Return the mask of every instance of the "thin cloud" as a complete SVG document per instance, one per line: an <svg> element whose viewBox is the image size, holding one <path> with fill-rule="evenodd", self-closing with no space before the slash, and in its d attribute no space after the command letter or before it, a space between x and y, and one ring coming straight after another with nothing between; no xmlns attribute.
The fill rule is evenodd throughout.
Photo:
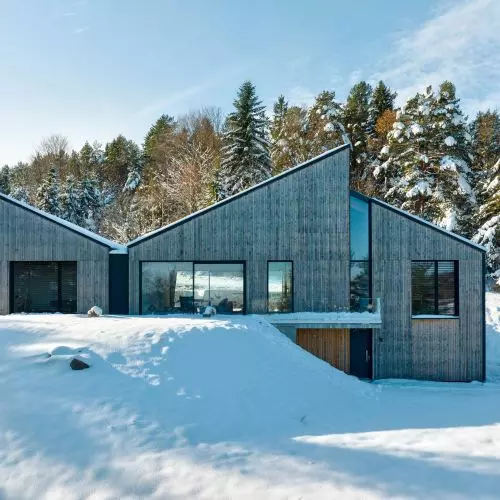
<svg viewBox="0 0 500 500"><path fill-rule="evenodd" d="M381 68L372 75L373 80L381 79L398 90L401 102L428 84L437 85L445 80L450 80L456 84L466 109L472 110L472 105L494 103L498 96L498 84L500 77L500 0L463 0L452 4L448 10L440 12L416 30L404 33L397 38L394 45L393 55L383 62Z"/></svg>
<svg viewBox="0 0 500 500"><path fill-rule="evenodd" d="M79 35L89 30L89 27L87 26L83 26L85 27L80 27L73 30L73 34L75 35Z"/></svg>

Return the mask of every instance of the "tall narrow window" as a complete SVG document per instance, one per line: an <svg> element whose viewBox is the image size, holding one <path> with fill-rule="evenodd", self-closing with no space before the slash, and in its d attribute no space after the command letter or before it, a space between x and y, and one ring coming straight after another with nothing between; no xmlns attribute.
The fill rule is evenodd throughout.
<svg viewBox="0 0 500 500"><path fill-rule="evenodd" d="M293 312L293 307L292 273L292 261L270 261L268 264L268 311L272 313L281 312Z"/></svg>
<svg viewBox="0 0 500 500"><path fill-rule="evenodd" d="M458 262L454 261L412 261L412 315L447 315L454 316L458 315L458 296L457 292L458 278Z"/></svg>

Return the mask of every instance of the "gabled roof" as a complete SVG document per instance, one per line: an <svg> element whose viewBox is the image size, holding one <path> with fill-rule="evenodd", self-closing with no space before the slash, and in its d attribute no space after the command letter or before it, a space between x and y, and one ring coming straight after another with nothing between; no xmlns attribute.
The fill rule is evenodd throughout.
<svg viewBox="0 0 500 500"><path fill-rule="evenodd" d="M320 161L325 159L351 147L351 144L343 144L343 145L325 152L305 162L287 170L260 183L253 186L234 195L191 214L179 220L143 235L129 242L126 247L132 247L145 241L157 235L170 230L188 221L206 213L245 195L266 186L270 184Z"/></svg>
<svg viewBox="0 0 500 500"><path fill-rule="evenodd" d="M115 253L126 253L126 246L116 243L97 234L65 220L38 209L28 204L13 198L0 192L0 199L28 211L65 228L66 229L82 236L110 249Z"/></svg>
<svg viewBox="0 0 500 500"><path fill-rule="evenodd" d="M472 241L457 234L449 231L439 226L429 222L417 216L411 214L401 209L395 207L378 199L364 195L355 191L351 190L351 194L355 195L355 196L366 200L388 209L420 224L431 228L454 239L461 241L461 242L484 252L486 252L486 248L473 242Z"/></svg>

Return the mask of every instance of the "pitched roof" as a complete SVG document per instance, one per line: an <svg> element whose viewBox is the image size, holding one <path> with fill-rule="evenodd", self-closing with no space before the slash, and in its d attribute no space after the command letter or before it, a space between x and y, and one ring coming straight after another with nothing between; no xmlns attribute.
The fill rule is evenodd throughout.
<svg viewBox="0 0 500 500"><path fill-rule="evenodd" d="M360 193L354 191L350 191L355 195L370 201L390 210L418 223L429 227L437 231L468 245L484 252L486 252L486 248L477 244L470 240L457 234L447 230L439 226L417 216L395 207L376 198L368 197Z"/></svg>
<svg viewBox="0 0 500 500"><path fill-rule="evenodd" d="M126 247L132 247L145 241L157 235L172 229L190 220L195 218L247 194L281 179L324 159L334 155L342 151L351 147L350 144L345 144L325 152L305 162L287 170L279 174L223 200L209 206L172 223L147 233L129 242Z"/></svg>
<svg viewBox="0 0 500 500"><path fill-rule="evenodd" d="M126 253L126 246L116 243L97 234L65 220L38 209L28 204L13 198L0 192L0 199L37 215L43 218L59 225L67 229L84 237L94 241L99 244L107 247L115 253Z"/></svg>

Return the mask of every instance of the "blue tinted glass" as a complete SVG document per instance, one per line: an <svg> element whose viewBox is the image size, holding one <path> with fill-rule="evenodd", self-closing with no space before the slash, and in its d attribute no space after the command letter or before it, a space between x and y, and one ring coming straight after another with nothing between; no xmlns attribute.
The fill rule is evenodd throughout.
<svg viewBox="0 0 500 500"><path fill-rule="evenodd" d="M369 260L369 208L368 203L351 195L350 200L350 250L351 260Z"/></svg>

